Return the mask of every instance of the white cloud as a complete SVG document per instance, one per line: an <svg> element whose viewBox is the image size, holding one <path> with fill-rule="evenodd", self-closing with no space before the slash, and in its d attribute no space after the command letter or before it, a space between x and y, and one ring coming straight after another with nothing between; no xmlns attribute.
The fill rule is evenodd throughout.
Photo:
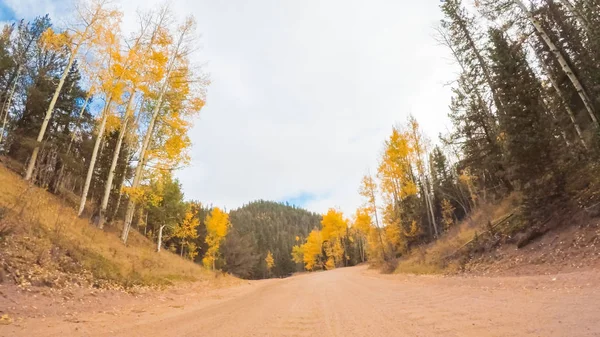
<svg viewBox="0 0 600 337"><path fill-rule="evenodd" d="M191 133L193 142L192 165L178 173L187 197L232 209L257 198L281 200L307 194L315 196L305 207L322 213L329 207L338 207L350 214L360 201L357 191L361 176L370 168L374 172L381 147L393 124L404 121L410 112L415 115L431 139L446 129L446 116L450 90L443 85L454 77L447 53L434 39L434 28L441 16L438 1L338 0L277 1L272 0L190 1L174 1L173 8L180 15L193 14L197 17L202 47L196 59L211 76L207 104ZM9 0L18 15L31 17L56 8L51 1L27 0ZM119 3L126 12L124 26L134 27L136 8L147 9L158 1L127 0Z"/></svg>

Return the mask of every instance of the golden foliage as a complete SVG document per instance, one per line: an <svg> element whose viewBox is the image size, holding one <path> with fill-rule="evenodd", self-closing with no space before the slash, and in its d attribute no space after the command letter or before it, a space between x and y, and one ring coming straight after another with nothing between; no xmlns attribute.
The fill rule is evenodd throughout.
<svg viewBox="0 0 600 337"><path fill-rule="evenodd" d="M327 213L323 217L321 222L322 226L322 238L325 243L325 250L328 258L326 266L329 270L344 263L345 251L342 243L342 239L346 236L348 228L348 221L344 218L343 213L334 209L329 209Z"/></svg>
<svg viewBox="0 0 600 337"><path fill-rule="evenodd" d="M394 128L390 137L386 142L383 156L378 171L381 189L385 198L388 202L401 200L403 198L417 193L417 188L412 176L411 159L412 154L411 150L409 134L400 132L397 128Z"/></svg>
<svg viewBox="0 0 600 337"><path fill-rule="evenodd" d="M275 265L274 259L272 254L270 250L269 250L265 259L266 267L267 267L267 271L270 272L271 270Z"/></svg>
<svg viewBox="0 0 600 337"><path fill-rule="evenodd" d="M376 212L376 199L375 201L377 190L377 184L370 175L365 175L362 179L361 184L359 188L359 194L365 198L366 200L365 204L368 211L371 216Z"/></svg>
<svg viewBox="0 0 600 337"><path fill-rule="evenodd" d="M372 227L372 219L368 208L363 207L356 210L355 218L352 227L356 229L360 233L363 235L367 235Z"/></svg>
<svg viewBox="0 0 600 337"><path fill-rule="evenodd" d="M64 49L64 48L68 48L70 42L70 38L66 32L56 33L52 28L48 28L48 29L44 31L40 37L40 42L43 48L53 51L60 51Z"/></svg>
<svg viewBox="0 0 600 337"><path fill-rule="evenodd" d="M322 251L323 240L320 230L313 229L307 238L306 244L302 244L303 260L305 264L305 269L311 271L317 268L321 267Z"/></svg>
<svg viewBox="0 0 600 337"><path fill-rule="evenodd" d="M193 211L192 213L191 207L188 206L188 208L185 214L183 221L179 224L173 229L173 236L182 239L183 243L190 239L194 239L198 237L197 228L199 225L199 219L195 215Z"/></svg>
<svg viewBox="0 0 600 337"><path fill-rule="evenodd" d="M451 204L449 200L445 199L443 199L441 204L442 210L442 222L444 226L445 229L449 229L454 223L454 213L455 209L453 205Z"/></svg>
<svg viewBox="0 0 600 337"><path fill-rule="evenodd" d="M209 247L203 259L203 263L206 267L214 269L215 262L218 256L221 243L227 234L230 225L229 220L229 215L217 207L216 207L206 216L205 222L207 233L205 241Z"/></svg>
<svg viewBox="0 0 600 337"><path fill-rule="evenodd" d="M119 130L121 126L121 121L119 117L113 114L112 114L108 116L105 127L105 132L108 133L114 132Z"/></svg>
<svg viewBox="0 0 600 337"><path fill-rule="evenodd" d="M471 200L476 204L478 200L478 197L475 191L475 187L474 184L476 180L477 177L471 174L469 168L463 169L459 177L459 181L463 184L467 186Z"/></svg>
<svg viewBox="0 0 600 337"><path fill-rule="evenodd" d="M321 223L322 225L322 236L324 241L339 238L345 235L348 225L347 220L343 218L343 213L332 208L323 216Z"/></svg>
<svg viewBox="0 0 600 337"><path fill-rule="evenodd" d="M292 249L292 251L291 256L292 254L292 259L295 263L300 264L298 263L303 263L304 259L303 245L294 245Z"/></svg>
<svg viewBox="0 0 600 337"><path fill-rule="evenodd" d="M382 243L382 229L376 227L372 227L368 233L367 240L367 252L368 260L375 263L384 261L384 257Z"/></svg>

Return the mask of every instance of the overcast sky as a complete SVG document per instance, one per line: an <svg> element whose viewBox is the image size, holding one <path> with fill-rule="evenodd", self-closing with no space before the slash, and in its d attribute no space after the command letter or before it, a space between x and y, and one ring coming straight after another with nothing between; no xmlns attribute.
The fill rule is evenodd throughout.
<svg viewBox="0 0 600 337"><path fill-rule="evenodd" d="M410 112L418 119L427 135L434 141L450 127L447 118L450 90L447 84L455 78L455 70L447 50L435 41L435 29L441 19L440 0L271 0L178 0L171 6L181 18L190 13L197 18L201 47L193 61L203 65L211 80L206 104L192 131L191 166L177 173L187 198L231 209L257 199L286 201L316 212L324 212L330 207L337 207L349 213L362 203L357 191L361 176L369 170L375 173L382 144L394 124L405 121ZM48 12L56 22L67 12L68 2L52 0L0 0L0 19L29 18ZM124 30L134 28L136 8L147 9L160 2L152 0L116 1L125 12Z"/></svg>

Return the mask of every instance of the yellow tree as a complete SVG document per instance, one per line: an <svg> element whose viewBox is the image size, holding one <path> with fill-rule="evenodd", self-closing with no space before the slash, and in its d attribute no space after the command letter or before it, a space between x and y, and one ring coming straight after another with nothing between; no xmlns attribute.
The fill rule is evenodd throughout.
<svg viewBox="0 0 600 337"><path fill-rule="evenodd" d="M119 21L121 16L121 12L108 7L109 0L92 0L89 2L84 2L77 4L75 12L75 23L65 31L61 33L56 33L50 29L43 33L41 39L48 49L59 49L66 48L69 53L69 58L65 67L46 111L45 117L40 128L33 151L28 164L25 176L25 180L31 180L39 152L41 143L44 137L56 103L60 94L65 81L81 49L91 47L100 42L98 39L104 26L112 26L115 21Z"/></svg>
<svg viewBox="0 0 600 337"><path fill-rule="evenodd" d="M385 253L386 251L383 246L384 246L384 242L381 228L372 227L368 233L367 240L367 250L366 252L368 260L370 264L375 264L383 262L387 260Z"/></svg>
<svg viewBox="0 0 600 337"><path fill-rule="evenodd" d="M413 158L416 165L420 181L420 185L422 186L422 194L424 198L428 214L428 218L433 229L435 238L439 235L438 228L433 207L433 202L434 198L433 191L429 180L429 176L426 170L427 165L426 165L425 161L427 150L427 143L420 130L417 120L412 116L410 116L408 121L410 130L409 136Z"/></svg>
<svg viewBox="0 0 600 337"><path fill-rule="evenodd" d="M187 132L191 125L190 118L197 114L204 104L204 89L205 81L194 81L188 77L193 74L188 64L188 58L190 51L190 38L195 30L195 23L193 18L188 18L178 29L178 38L168 49L168 56L166 66L162 78L148 96L151 101L152 110L148 125L145 131L139 154L139 159L134 174L131 189L134 190L139 187L143 177L145 165L154 157L160 158L159 154L163 154L169 164L186 161L185 150L190 144ZM127 206L121 239L125 244L127 240L137 201L131 197ZM198 84L197 90L192 90L191 84ZM164 169L163 163L159 163L158 167ZM154 152L151 146L153 144L160 144L154 147ZM164 165L172 170L173 166Z"/></svg>
<svg viewBox="0 0 600 337"><path fill-rule="evenodd" d="M185 247L189 248L188 249L188 256L192 259L197 255L195 242L189 241L198 238L197 228L199 225L199 220L196 215L191 206L192 205L188 205L183 221L176 226L173 231L173 236L180 239L181 248L180 253L183 257Z"/></svg>
<svg viewBox="0 0 600 337"><path fill-rule="evenodd" d="M371 219L375 218L375 227L370 230L368 240L370 249L379 249L381 254L376 254L370 253L369 256L378 256L386 260L385 247L381 228L380 226L376 196L378 188L376 183L370 174L363 176L359 189L359 193L364 199L364 208L368 213ZM372 241L375 237L380 242L373 241Z"/></svg>
<svg viewBox="0 0 600 337"><path fill-rule="evenodd" d="M215 269L215 263L219 253L221 243L227 234L230 225L229 220L229 215L216 207L206 216L205 222L207 233L205 241L209 247L203 259L203 264L208 268Z"/></svg>
<svg viewBox="0 0 600 337"><path fill-rule="evenodd" d="M411 157L411 152L409 136L405 133L400 132L397 128L393 128L392 134L385 143L385 148L378 170L378 176L380 180L380 186L387 203L400 203L402 199L417 193L417 188L412 176Z"/></svg>
<svg viewBox="0 0 600 337"><path fill-rule="evenodd" d="M313 229L307 238L306 242L301 247L303 254L303 260L305 265L305 269L311 271L317 268L322 267L322 253L323 241L322 236L320 231L316 229Z"/></svg>
<svg viewBox="0 0 600 337"><path fill-rule="evenodd" d="M454 213L455 209L454 207L448 199L443 199L441 204L442 212L442 222L444 226L444 227L447 231L454 223Z"/></svg>
<svg viewBox="0 0 600 337"><path fill-rule="evenodd" d="M304 260L304 258L303 245L294 245L292 248L291 257L292 255L292 260L297 264L303 264Z"/></svg>
<svg viewBox="0 0 600 337"><path fill-rule="evenodd" d="M470 199L471 208L476 207L478 203L479 199L475 186L475 182L477 177L471 173L468 167L466 169L462 170L458 178L461 183L467 186L467 189L469 193Z"/></svg>
<svg viewBox="0 0 600 337"><path fill-rule="evenodd" d="M352 225L353 230L354 229L359 241L359 249L361 260L361 262L365 262L366 258L366 253L367 239L369 234L372 229L372 219L370 214L370 210L366 207L357 208Z"/></svg>
<svg viewBox="0 0 600 337"><path fill-rule="evenodd" d="M322 236L327 256L326 269L331 269L345 264L345 248L343 244L343 240L347 234L348 222L344 217L342 212L334 209L329 209L327 213L323 217L321 222L322 226Z"/></svg>
<svg viewBox="0 0 600 337"><path fill-rule="evenodd" d="M265 259L266 266L268 275L270 276L271 271L275 264L273 256L270 250L269 250Z"/></svg>
<svg viewBox="0 0 600 337"><path fill-rule="evenodd" d="M98 227L102 229L106 218L106 214L116 169L124 139L134 118L134 110L133 105L138 89L141 89L142 93L147 94L151 84L160 81L167 59L167 49L171 41L165 26L170 16L168 8L163 8L155 14L151 12L141 17L139 30L122 61L115 66L128 86L128 94L127 103L119 127L119 133L114 150L111 164L105 184L105 188L100 207ZM144 109L143 101L140 108Z"/></svg>
<svg viewBox="0 0 600 337"><path fill-rule="evenodd" d="M116 65L121 62L119 34L119 22L115 22L111 25L102 27L96 32L98 41L102 41L96 44L96 52L99 56L95 62L98 76L100 80L100 90L104 93L105 99L105 104L97 126L97 133L95 143L92 152L78 210L78 215L81 216L84 210L89 190L94 172L95 165L100 147L103 141L103 136L106 129L107 123L113 114L114 107L112 104L123 93L124 85L121 79L123 72Z"/></svg>
<svg viewBox="0 0 600 337"><path fill-rule="evenodd" d="M410 135L404 132L400 132L397 128L393 128L392 133L386 142L384 150L378 170L378 175L384 203L383 212L383 221L386 227L385 231L386 237L397 251L404 251L407 245L405 232L412 230L412 226L418 204L418 200L416 200L417 190L412 169L412 150L410 144Z"/></svg>

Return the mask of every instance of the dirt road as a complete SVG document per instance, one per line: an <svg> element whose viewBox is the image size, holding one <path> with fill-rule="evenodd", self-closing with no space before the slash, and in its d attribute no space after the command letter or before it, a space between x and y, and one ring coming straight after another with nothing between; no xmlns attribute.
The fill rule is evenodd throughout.
<svg viewBox="0 0 600 337"><path fill-rule="evenodd" d="M287 279L250 282L238 287L213 291L201 296L183 293L178 296L156 298L149 301L111 309L100 308L74 316L26 319L10 326L0 326L0 335L7 336L264 336L524 336L600 336L600 272L596 271L548 276L501 278L432 277L424 276L382 276L363 267L355 267L296 276Z"/></svg>

